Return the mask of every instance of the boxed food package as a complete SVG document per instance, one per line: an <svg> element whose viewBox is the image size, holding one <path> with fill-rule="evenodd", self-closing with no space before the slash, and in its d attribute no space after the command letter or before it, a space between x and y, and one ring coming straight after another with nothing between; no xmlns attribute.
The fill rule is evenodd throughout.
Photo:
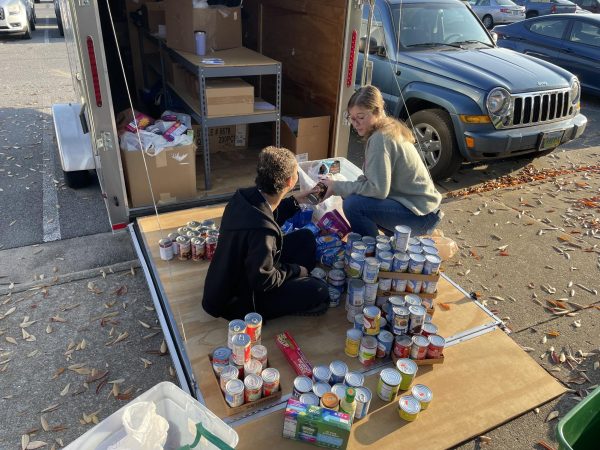
<svg viewBox="0 0 600 450"><path fill-rule="evenodd" d="M209 149L210 153L224 152L226 151L247 149L248 145L248 124L239 124L237 125L215 127L209 127L208 131L209 143ZM203 148L202 129L201 125L192 125L197 152L202 152Z"/></svg>
<svg viewBox="0 0 600 450"><path fill-rule="evenodd" d="M284 416L283 433L283 437L304 442L323 447L338 449L342 449L346 448L350 434L351 424L351 420L348 414L328 409L315 406L310 406L293 399L290 399L287 404Z"/></svg>
<svg viewBox="0 0 600 450"><path fill-rule="evenodd" d="M283 116L281 123L281 146L290 150L297 155L299 162L318 160L327 158L329 145L329 128L330 116L314 117L301 117Z"/></svg>
<svg viewBox="0 0 600 450"><path fill-rule="evenodd" d="M196 50L194 33L198 31L206 32L206 51L214 51L242 47L242 20L240 7L226 7L222 6L205 8L194 8L193 0L165 0L167 36L167 46L173 49L192 53Z"/></svg>
<svg viewBox="0 0 600 450"><path fill-rule="evenodd" d="M161 1L159 2L153 2L145 3L142 7L142 13L144 21L144 24L148 30L152 33L158 33L159 29L159 25L166 25L165 7L165 3Z"/></svg>
<svg viewBox="0 0 600 450"><path fill-rule="evenodd" d="M207 115L213 117L250 114L254 113L254 87L250 84L245 82L239 78L216 78L206 80L206 91Z"/></svg>

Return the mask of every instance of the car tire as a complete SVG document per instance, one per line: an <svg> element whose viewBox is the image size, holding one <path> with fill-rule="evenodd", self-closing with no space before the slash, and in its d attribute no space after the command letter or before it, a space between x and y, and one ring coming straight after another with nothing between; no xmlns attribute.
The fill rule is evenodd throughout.
<svg viewBox="0 0 600 450"><path fill-rule="evenodd" d="M463 159L458 149L451 119L449 115L446 111L439 109L427 109L416 112L410 116L411 120L417 142L416 146L419 151L423 151L423 157L433 179L440 180L447 178L455 172L460 166ZM435 148L439 146L439 150Z"/></svg>
<svg viewBox="0 0 600 450"><path fill-rule="evenodd" d="M526 19L527 19L539 16L537 15L539 14L535 11L530 11L526 13Z"/></svg>
<svg viewBox="0 0 600 450"><path fill-rule="evenodd" d="M29 23L27 24L27 28L25 32L22 37L23 39L28 40L32 39L31 27Z"/></svg>
<svg viewBox="0 0 600 450"><path fill-rule="evenodd" d="M33 31L37 30L36 29L35 17L32 16L32 20L29 22L30 26L30 30Z"/></svg>
<svg viewBox="0 0 600 450"><path fill-rule="evenodd" d="M61 37L64 37L64 29L62 23L59 23L58 26L58 30Z"/></svg>
<svg viewBox="0 0 600 450"><path fill-rule="evenodd" d="M88 170L82 171L73 171L69 172L63 171L65 183L69 188L76 189L82 188L87 186L92 182L92 177Z"/></svg>
<svg viewBox="0 0 600 450"><path fill-rule="evenodd" d="M486 15L482 18L482 22L487 29L490 30L494 27L494 23L493 18L491 15Z"/></svg>

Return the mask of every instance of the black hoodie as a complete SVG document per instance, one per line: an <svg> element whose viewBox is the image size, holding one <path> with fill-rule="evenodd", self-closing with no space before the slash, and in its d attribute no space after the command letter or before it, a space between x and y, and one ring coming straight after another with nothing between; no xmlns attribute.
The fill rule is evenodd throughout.
<svg viewBox="0 0 600 450"><path fill-rule="evenodd" d="M217 248L206 277L202 304L205 311L215 317L235 318L236 311L245 310L254 311L253 294L257 295L279 287L287 280L299 276L300 268L297 264L287 264L279 262L282 247L283 235L279 225L291 217L300 208L292 197L283 200L274 212L256 187L238 190L227 205L222 218Z"/></svg>

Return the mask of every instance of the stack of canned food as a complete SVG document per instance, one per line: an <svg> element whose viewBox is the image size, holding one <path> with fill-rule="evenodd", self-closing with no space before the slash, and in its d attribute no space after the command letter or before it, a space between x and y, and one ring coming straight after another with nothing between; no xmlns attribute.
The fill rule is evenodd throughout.
<svg viewBox="0 0 600 450"><path fill-rule="evenodd" d="M336 411L340 411L340 401L345 397L347 388L351 387L355 389L356 410L354 414L354 419L361 419L367 415L372 397L371 391L363 386L365 379L364 375L358 372L349 371L347 365L342 361L332 361L329 366L321 365L313 367L312 378L307 376L299 376L294 379L293 385L292 398L296 399L305 404L319 406Z"/></svg>
<svg viewBox="0 0 600 450"><path fill-rule="evenodd" d="M257 313L248 313L243 320L234 320L229 323L227 347L220 347L214 350L212 356L213 371L219 380L220 387L229 406L233 408L241 406L245 403L253 402L271 395L279 390L280 375L277 369L268 367L267 348L261 344L262 317Z"/></svg>
<svg viewBox="0 0 600 450"><path fill-rule="evenodd" d="M217 245L219 233L218 228L213 220L206 220L202 222L191 221L185 226L178 228L176 232L169 233L167 237L159 240L160 258L167 261L176 258L180 260L191 260L195 261L208 260L212 260Z"/></svg>

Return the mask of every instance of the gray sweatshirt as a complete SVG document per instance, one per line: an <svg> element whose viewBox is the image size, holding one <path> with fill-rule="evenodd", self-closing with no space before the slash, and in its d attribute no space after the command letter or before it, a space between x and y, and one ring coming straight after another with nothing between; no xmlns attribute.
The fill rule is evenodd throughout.
<svg viewBox="0 0 600 450"><path fill-rule="evenodd" d="M333 194L345 197L355 194L380 199L392 199L397 201L417 215L425 215L437 209L441 202L441 194L437 191L417 150L412 143L395 141L392 137L380 131L376 131L367 141L365 153L364 174L355 181L335 181L333 185Z"/></svg>

